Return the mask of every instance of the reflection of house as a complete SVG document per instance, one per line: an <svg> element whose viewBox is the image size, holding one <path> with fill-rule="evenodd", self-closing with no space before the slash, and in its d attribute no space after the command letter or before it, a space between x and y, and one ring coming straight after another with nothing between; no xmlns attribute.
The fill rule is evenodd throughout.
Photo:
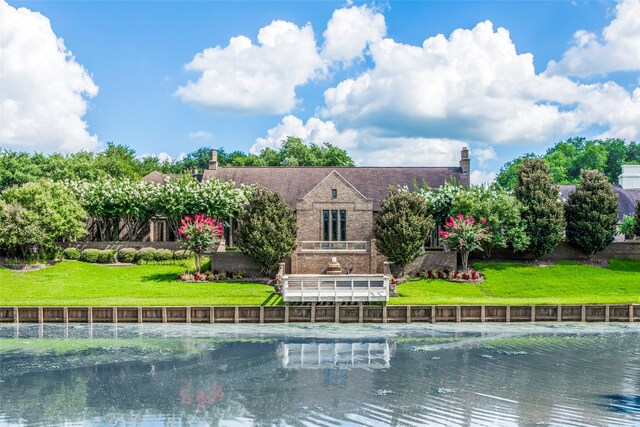
<svg viewBox="0 0 640 427"><path fill-rule="evenodd" d="M333 367L378 369L390 367L390 361L394 347L386 342L323 342L301 343L282 343L277 351L281 358L283 367L291 369L321 369Z"/></svg>
<svg viewBox="0 0 640 427"><path fill-rule="evenodd" d="M453 167L222 167L218 165L217 152L212 150L209 166L201 176L201 180L216 179L247 185L256 184L279 193L285 201L296 213L298 229L298 247L287 266L287 271L297 273L320 273L332 257L337 257L341 265L354 273L381 273L384 258L378 255L372 235L375 218L380 208L380 202L387 196L389 187L423 185L435 188L449 181L454 180L465 186L469 185L470 162L468 148L463 148L459 166ZM165 226L160 226L161 220L152 226L153 241L168 238ZM227 247L234 247L235 222L231 221L232 226L224 232ZM143 179L159 183L164 182L164 175L154 171Z"/></svg>

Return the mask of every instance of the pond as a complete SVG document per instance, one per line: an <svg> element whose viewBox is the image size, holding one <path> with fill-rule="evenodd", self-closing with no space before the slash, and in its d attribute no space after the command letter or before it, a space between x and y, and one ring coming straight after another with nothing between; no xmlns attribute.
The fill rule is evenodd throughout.
<svg viewBox="0 0 640 427"><path fill-rule="evenodd" d="M488 324L410 325L175 325L97 324L89 325L0 325L0 425L300 425L408 425L640 425L640 324L567 324L493 325Z"/></svg>

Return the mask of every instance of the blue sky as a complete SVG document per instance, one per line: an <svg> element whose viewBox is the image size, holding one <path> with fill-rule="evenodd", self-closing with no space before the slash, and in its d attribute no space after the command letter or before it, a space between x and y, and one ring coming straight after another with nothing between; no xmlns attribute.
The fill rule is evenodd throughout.
<svg viewBox="0 0 640 427"><path fill-rule="evenodd" d="M287 133L302 137L308 142L331 142L346 148L361 165L439 165L455 162L461 145L471 146L475 182L491 179L502 163L525 152L542 152L557 140L571 135L640 139L640 0L627 0L623 3L590 1L490 2L343 2L93 1L12 1L2 4L2 53L6 71L0 81L3 115L0 144L2 148L50 152L100 148L108 141L129 145L140 154L166 154L174 158L206 144L247 151L276 146ZM229 47L231 37L246 36L233 48ZM54 45L55 38L64 39L64 49ZM193 58L209 49L199 62Z"/></svg>

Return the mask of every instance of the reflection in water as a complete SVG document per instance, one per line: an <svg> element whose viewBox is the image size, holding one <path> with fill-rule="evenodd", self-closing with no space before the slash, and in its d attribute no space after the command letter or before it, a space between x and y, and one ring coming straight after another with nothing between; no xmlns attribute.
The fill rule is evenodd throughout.
<svg viewBox="0 0 640 427"><path fill-rule="evenodd" d="M43 325L0 325L0 425L59 425L78 422L87 425L191 425L224 423L268 425L276 424L303 425L527 425L531 424L580 425L640 425L640 325L342 325Z"/></svg>

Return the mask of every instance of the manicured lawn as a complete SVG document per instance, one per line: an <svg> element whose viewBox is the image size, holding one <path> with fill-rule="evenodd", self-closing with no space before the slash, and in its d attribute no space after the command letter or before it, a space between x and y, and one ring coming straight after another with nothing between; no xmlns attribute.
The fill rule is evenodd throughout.
<svg viewBox="0 0 640 427"><path fill-rule="evenodd" d="M399 285L397 289L401 297L391 298L390 303L399 305L410 304L491 304L506 305L531 304L640 303L640 260L612 259L608 268L595 267L566 261L555 265L539 267L513 263L475 262L474 267L486 275L486 279L481 285L447 282L439 280L409 282Z"/></svg>
<svg viewBox="0 0 640 427"><path fill-rule="evenodd" d="M251 283L183 283L174 281L176 275L184 271L184 266L109 266L72 262L63 262L39 271L19 272L0 268L0 306L104 306L123 305L138 306L169 305L184 306L209 305L281 305L281 298L273 294L270 286ZM440 304L495 304L499 305L542 304L640 303L640 260L611 260L608 269L569 262L561 262L553 266L537 267L514 263L476 263L475 267L486 275L486 281L482 285L423 280L405 283L397 286L401 297L392 298L389 303L401 305Z"/></svg>
<svg viewBox="0 0 640 427"><path fill-rule="evenodd" d="M272 287L263 284L249 283L185 283L175 281L176 276L186 269L178 265L168 266L109 266L70 261L65 261L38 271L20 272L0 268L0 305L15 306L145 306L162 305L166 306L225 305L271 305L280 303L280 298L272 294Z"/></svg>

